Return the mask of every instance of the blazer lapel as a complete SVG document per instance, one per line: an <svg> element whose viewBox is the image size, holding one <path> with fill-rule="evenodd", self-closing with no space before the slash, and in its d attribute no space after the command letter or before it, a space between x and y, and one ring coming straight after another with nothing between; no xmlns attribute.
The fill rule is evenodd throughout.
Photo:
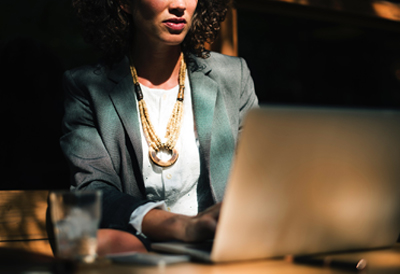
<svg viewBox="0 0 400 274"><path fill-rule="evenodd" d="M140 170L142 171L142 161L143 155L139 121L139 116L137 106L137 100L134 91L133 81L130 73L129 64L129 60L125 57L121 62L113 67L109 73L109 78L116 83L115 88L110 91L110 97L122 121L134 149L138 162Z"/></svg>
<svg viewBox="0 0 400 274"><path fill-rule="evenodd" d="M230 127L228 113L218 83L211 78L212 73L212 69L208 67L204 61L198 59L198 64L197 69L193 69L189 71L195 120L200 146L205 162L206 167L209 171L209 178L213 197L216 202L222 201L228 176L230 171L231 163L235 148L235 141Z"/></svg>

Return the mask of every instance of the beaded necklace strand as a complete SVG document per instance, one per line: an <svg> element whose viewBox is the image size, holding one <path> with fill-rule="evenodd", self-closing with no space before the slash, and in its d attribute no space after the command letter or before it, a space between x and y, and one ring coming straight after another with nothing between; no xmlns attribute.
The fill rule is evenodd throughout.
<svg viewBox="0 0 400 274"><path fill-rule="evenodd" d="M137 97L143 131L146 139L149 145L149 156L153 163L162 167L168 167L174 164L180 155L175 147L180 132L183 114L183 105L185 84L186 66L183 54L181 52L181 63L178 80L179 82L179 90L176 102L166 128L165 142L162 142L160 138L156 134L153 126L150 120L148 111L138 79L137 72L132 63L132 57L130 68ZM161 160L156 154L162 149L167 150L171 154L171 158L165 161Z"/></svg>

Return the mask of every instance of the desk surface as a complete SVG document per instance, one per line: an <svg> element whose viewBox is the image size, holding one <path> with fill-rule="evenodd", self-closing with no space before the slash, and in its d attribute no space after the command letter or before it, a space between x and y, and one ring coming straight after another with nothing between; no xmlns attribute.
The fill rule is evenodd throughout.
<svg viewBox="0 0 400 274"><path fill-rule="evenodd" d="M337 269L295 264L283 259L276 259L272 260L268 260L221 264L211 265L195 263L185 263L170 265L163 267L111 264L102 264L91 266L80 266L76 274L103 274L107 273L130 274L154 274L158 273L169 274L185 274L189 273L194 274L206 273L217 274L239 274L275 273L311 274L315 273L324 274L356 273L357 272ZM372 274L377 273L381 274L400 273L400 244L396 244L394 248L377 250L365 252L349 253L334 255L334 258L347 259L359 259L363 258L367 260L368 264L366 271L358 272Z"/></svg>

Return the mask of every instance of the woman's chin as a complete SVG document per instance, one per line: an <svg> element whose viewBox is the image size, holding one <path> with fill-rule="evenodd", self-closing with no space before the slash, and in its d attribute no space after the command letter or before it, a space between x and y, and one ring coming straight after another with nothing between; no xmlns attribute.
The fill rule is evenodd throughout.
<svg viewBox="0 0 400 274"><path fill-rule="evenodd" d="M169 34L164 36L166 37L162 37L162 41L167 45L172 46L176 46L182 44L183 40L184 41L186 34L187 33L182 33L178 34Z"/></svg>

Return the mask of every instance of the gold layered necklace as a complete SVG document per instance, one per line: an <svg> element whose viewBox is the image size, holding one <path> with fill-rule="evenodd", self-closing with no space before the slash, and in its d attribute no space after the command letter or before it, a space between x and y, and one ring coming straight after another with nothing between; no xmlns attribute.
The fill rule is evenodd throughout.
<svg viewBox="0 0 400 274"><path fill-rule="evenodd" d="M159 137L158 137L150 120L148 111L138 79L136 70L132 63L132 57L130 67L138 102L142 126L145 137L149 146L149 157L152 161L155 164L162 167L168 167L174 164L180 155L175 147L180 132L183 114L183 105L185 84L186 66L183 53L180 54L181 62L178 81L179 81L179 90L175 105L167 125L165 139L163 143ZM171 156L168 160L161 160L156 154L161 150L165 150L169 152Z"/></svg>

